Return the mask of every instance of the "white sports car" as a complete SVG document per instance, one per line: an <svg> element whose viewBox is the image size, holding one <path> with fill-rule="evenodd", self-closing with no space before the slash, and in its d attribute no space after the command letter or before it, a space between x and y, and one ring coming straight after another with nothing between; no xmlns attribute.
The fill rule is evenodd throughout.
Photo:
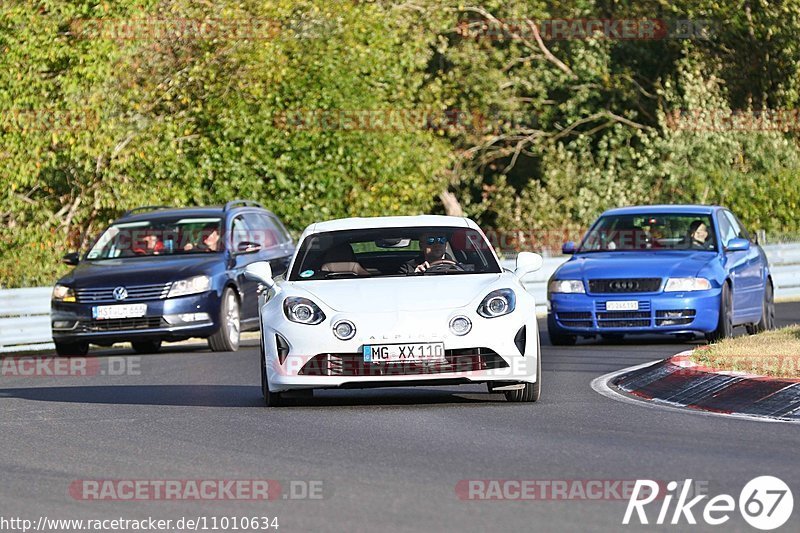
<svg viewBox="0 0 800 533"><path fill-rule="evenodd" d="M407 217L351 218L312 224L303 233L284 280L273 281L269 262L249 265L245 275L260 282L263 301L260 311L262 388L267 406L278 405L285 391L329 388L487 383L491 392L503 392L510 402L533 402L539 398L541 382L540 346L534 299L524 288L519 278L542 267L540 255L520 252L514 272L502 269L491 245L475 222L464 218L428 215Z"/></svg>

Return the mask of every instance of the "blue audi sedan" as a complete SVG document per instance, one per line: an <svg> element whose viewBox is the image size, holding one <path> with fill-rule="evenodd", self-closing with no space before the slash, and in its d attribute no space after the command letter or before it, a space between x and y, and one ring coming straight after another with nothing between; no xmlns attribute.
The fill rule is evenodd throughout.
<svg viewBox="0 0 800 533"><path fill-rule="evenodd" d="M762 249L733 213L724 207L695 205L662 205L619 208L604 212L591 227L580 244L567 242L561 250L574 256L558 268L548 283L548 325L550 341L555 345L573 345L578 337L620 339L627 334L663 333L692 338L699 333L712 342L731 336L734 327L744 325L751 334L774 327L774 310L773 285L768 261Z"/></svg>
<svg viewBox="0 0 800 533"><path fill-rule="evenodd" d="M163 341L178 341L190 338L206 338L212 351L234 351L238 349L241 331L258 330L258 284L244 276L244 269L253 262L269 261L275 276L284 274L294 251L294 243L280 220L256 202L237 200L222 206L183 208L146 207L134 209L112 223L82 258L76 253L66 255L63 262L77 267L57 281L53 291L51 306L52 335L58 355L86 355L90 344L105 346L128 341L138 353L158 352Z"/></svg>

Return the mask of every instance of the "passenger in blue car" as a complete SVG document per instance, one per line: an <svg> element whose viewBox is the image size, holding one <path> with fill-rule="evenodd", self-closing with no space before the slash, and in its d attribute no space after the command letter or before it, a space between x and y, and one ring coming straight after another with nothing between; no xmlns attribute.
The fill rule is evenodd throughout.
<svg viewBox="0 0 800 533"><path fill-rule="evenodd" d="M712 242L709 241L709 233L706 224L701 220L694 220L691 224L688 231L688 235L685 241L691 249L707 250L712 248Z"/></svg>

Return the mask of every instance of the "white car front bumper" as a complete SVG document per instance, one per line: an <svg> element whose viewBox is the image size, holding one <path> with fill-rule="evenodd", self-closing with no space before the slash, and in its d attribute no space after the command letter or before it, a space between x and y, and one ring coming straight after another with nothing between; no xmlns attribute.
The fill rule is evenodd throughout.
<svg viewBox="0 0 800 533"><path fill-rule="evenodd" d="M270 390L276 392L294 389L350 387L402 384L413 382L435 383L470 382L534 382L538 381L539 335L535 313L525 313L519 308L505 316L488 319L462 308L452 311L409 311L386 313L340 313L329 316L319 325L296 324L275 313L262 324L262 340ZM444 342L446 363L364 363L362 346L369 345L424 342ZM351 340L343 341L334 336L331 325L345 318L356 326L356 334ZM456 316L466 316L472 323L472 330L464 336L457 336L449 330L450 319ZM285 339L288 350L279 355L277 335ZM525 343L519 342L520 330L524 331ZM518 344L523 347L524 353L520 352Z"/></svg>

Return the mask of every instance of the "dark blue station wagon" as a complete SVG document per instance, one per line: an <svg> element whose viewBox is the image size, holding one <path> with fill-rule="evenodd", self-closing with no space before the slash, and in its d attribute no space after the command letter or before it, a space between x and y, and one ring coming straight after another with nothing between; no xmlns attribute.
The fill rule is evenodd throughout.
<svg viewBox="0 0 800 533"><path fill-rule="evenodd" d="M258 329L258 284L244 276L244 268L257 261L269 261L275 277L284 274L294 251L294 242L280 220L256 202L237 200L223 206L188 208L145 207L132 210L111 224L82 258L76 253L65 255L64 262L77 267L59 280L53 290L51 309L52 332L57 353L61 355L86 355L90 343L105 346L129 341L138 353L158 352L163 341L178 341L190 338L206 338L213 351L234 351L238 349L241 331Z"/></svg>

